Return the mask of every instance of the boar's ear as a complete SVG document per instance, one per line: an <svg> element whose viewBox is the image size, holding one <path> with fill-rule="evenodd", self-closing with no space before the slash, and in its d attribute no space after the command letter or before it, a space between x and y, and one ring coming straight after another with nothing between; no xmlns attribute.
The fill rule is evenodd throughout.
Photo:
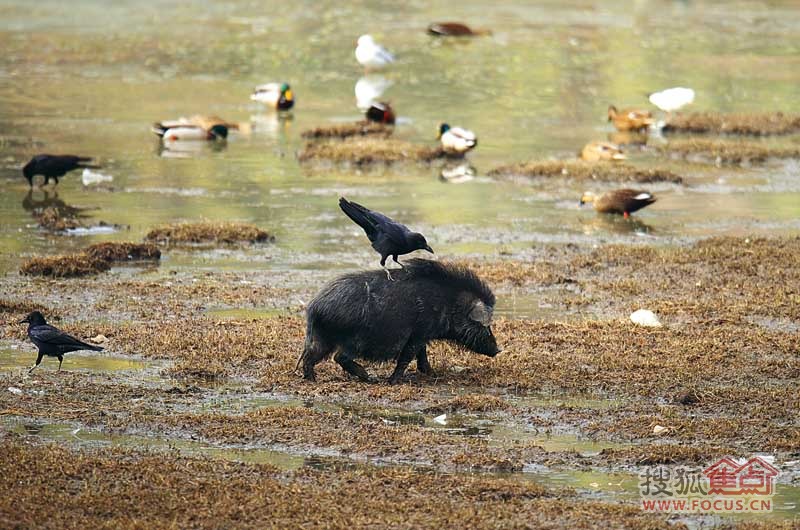
<svg viewBox="0 0 800 530"><path fill-rule="evenodd" d="M493 308L486 306L481 300L477 300L473 305L469 315L470 319L480 323L483 325L488 327L490 325L493 311Z"/></svg>

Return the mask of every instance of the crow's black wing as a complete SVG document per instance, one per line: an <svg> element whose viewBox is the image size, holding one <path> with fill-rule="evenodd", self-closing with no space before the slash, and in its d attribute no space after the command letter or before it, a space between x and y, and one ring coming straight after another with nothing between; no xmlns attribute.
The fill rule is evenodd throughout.
<svg viewBox="0 0 800 530"><path fill-rule="evenodd" d="M362 205L340 198L339 205L343 212L364 230L371 242L375 243L383 235L395 244L402 246L406 244L405 234L409 232L407 228L401 224L382 214L368 209Z"/></svg>
<svg viewBox="0 0 800 530"><path fill-rule="evenodd" d="M79 349L84 349L96 351L100 351L104 348L86 343L50 325L46 324L31 327L28 332L32 340L53 347L63 348L63 347Z"/></svg>

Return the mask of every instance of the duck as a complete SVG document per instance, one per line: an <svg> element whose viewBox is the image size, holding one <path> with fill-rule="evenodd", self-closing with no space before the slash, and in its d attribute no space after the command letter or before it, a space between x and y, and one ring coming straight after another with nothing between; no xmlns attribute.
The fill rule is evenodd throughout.
<svg viewBox="0 0 800 530"><path fill-rule="evenodd" d="M444 150L449 152L462 154L474 148L477 144L477 138L474 132L460 127L452 127L446 123L441 123L438 127L438 137Z"/></svg>
<svg viewBox="0 0 800 530"><path fill-rule="evenodd" d="M474 30L465 24L457 22L441 22L439 23L433 23L428 26L427 31L428 34L441 37L448 36L475 36L486 35L491 33L489 30L481 29Z"/></svg>
<svg viewBox="0 0 800 530"><path fill-rule="evenodd" d="M395 61L394 56L384 48L376 43L373 39L371 35L366 34L359 37L355 53L356 60L367 69L379 69L385 67Z"/></svg>
<svg viewBox="0 0 800 530"><path fill-rule="evenodd" d="M295 104L294 94L289 84L285 82L279 83L275 82L256 86L250 97L251 100L263 103L270 107L280 111L290 110Z"/></svg>
<svg viewBox="0 0 800 530"><path fill-rule="evenodd" d="M365 114L367 121L393 125L397 119L393 109L389 103L385 102L373 102L367 110Z"/></svg>
<svg viewBox="0 0 800 530"><path fill-rule="evenodd" d="M646 110L632 109L624 109L620 111L613 105L608 106L608 121L612 122L617 130L622 131L635 131L639 132L647 130L648 127L654 123L654 120L651 112Z"/></svg>
<svg viewBox="0 0 800 530"><path fill-rule="evenodd" d="M622 152L619 146L610 142L600 141L592 141L584 146L580 154L581 159L591 162L612 160L614 161L623 160L627 158Z"/></svg>
<svg viewBox="0 0 800 530"><path fill-rule="evenodd" d="M166 141L201 140L226 140L230 128L238 128L237 125L226 122L220 118L215 116L193 116L191 119L181 118L177 120L162 121L153 124L152 131Z"/></svg>
<svg viewBox="0 0 800 530"><path fill-rule="evenodd" d="M695 92L692 88L679 87L676 87L649 94L648 98L651 103L664 112L669 113L676 111L693 102L695 97Z"/></svg>
<svg viewBox="0 0 800 530"><path fill-rule="evenodd" d="M588 203L592 203L595 210L600 213L621 214L627 219L631 213L635 212L655 202L656 198L650 193L646 191L630 189L617 189L602 194L598 196L593 193L588 191L583 194L580 200L580 206Z"/></svg>

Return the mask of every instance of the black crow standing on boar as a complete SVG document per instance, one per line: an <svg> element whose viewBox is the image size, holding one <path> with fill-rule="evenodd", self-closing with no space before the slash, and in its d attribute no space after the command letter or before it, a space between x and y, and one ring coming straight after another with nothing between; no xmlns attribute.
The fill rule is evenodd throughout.
<svg viewBox="0 0 800 530"><path fill-rule="evenodd" d="M51 177L58 185L58 179L70 171L82 168L90 168L95 169L100 167L99 165L91 164L92 158L88 157L71 155L58 155L40 154L33 157L23 168L23 175L28 181L30 187L33 187L33 178L37 175L43 175L45 179L44 185L48 184Z"/></svg>
<svg viewBox="0 0 800 530"><path fill-rule="evenodd" d="M431 340L444 340L459 344L477 353L493 357L500 352L490 326L495 300L491 289L469 269L452 264L414 258L391 280L378 270L343 275L330 283L311 301L307 309L307 329L304 350L301 357L304 379L315 381L315 365L336 351L334 359L345 371L364 381L370 380L366 370L356 362L356 358L378 361L396 360L396 367L389 380L390 385L399 382L410 362L416 358L418 372L431 375L433 371L427 357L426 346Z"/></svg>
<svg viewBox="0 0 800 530"><path fill-rule="evenodd" d="M33 311L19 323L29 323L27 333L32 342L38 347L38 356L35 364L28 372L32 372L41 362L44 355L59 358L59 372L63 361L63 354L80 350L103 351L102 347L89 344L75 338L53 326L47 324L43 315L38 311Z"/></svg>
<svg viewBox="0 0 800 530"><path fill-rule="evenodd" d="M378 212L374 212L359 204L340 198L339 203L340 207L344 213L364 230L373 247L381 256L380 264L386 271L388 279L392 280L391 274L385 267L386 258L391 255L396 263L403 267L398 260L398 256L410 253L416 250L425 250L434 253L423 235L412 231L405 226Z"/></svg>

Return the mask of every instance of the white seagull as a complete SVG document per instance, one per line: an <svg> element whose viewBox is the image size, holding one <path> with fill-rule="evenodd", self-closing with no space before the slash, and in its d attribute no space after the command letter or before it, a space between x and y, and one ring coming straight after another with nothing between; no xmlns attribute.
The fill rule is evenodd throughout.
<svg viewBox="0 0 800 530"><path fill-rule="evenodd" d="M457 127L452 127L445 123L440 123L438 130L438 136L444 149L449 152L462 154L477 146L477 137L472 131Z"/></svg>
<svg viewBox="0 0 800 530"><path fill-rule="evenodd" d="M669 113L678 110L694 101L695 96L695 92L692 88L676 87L653 93L648 96L650 102L664 112Z"/></svg>
<svg viewBox="0 0 800 530"><path fill-rule="evenodd" d="M376 43L370 35L365 34L359 37L355 53L356 58L359 63L367 69L381 69L394 61L394 56L384 48Z"/></svg>

